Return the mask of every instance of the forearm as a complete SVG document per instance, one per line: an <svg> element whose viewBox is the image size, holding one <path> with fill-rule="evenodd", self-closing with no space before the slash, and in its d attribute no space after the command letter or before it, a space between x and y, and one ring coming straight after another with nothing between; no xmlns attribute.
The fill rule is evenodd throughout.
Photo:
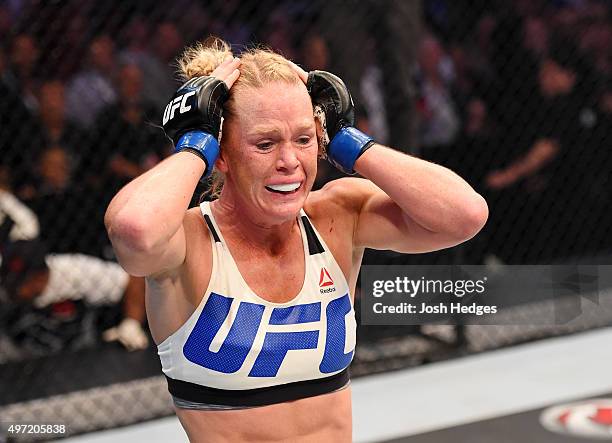
<svg viewBox="0 0 612 443"><path fill-rule="evenodd" d="M355 170L383 190L401 209L405 215L425 229L437 233L445 233L460 238L469 237L479 230L485 222L488 215L487 205L483 198L471 188L469 184L449 169L402 153L378 144L375 144L361 155L355 164Z"/></svg>
<svg viewBox="0 0 612 443"><path fill-rule="evenodd" d="M154 250L159 246L164 244L177 232L181 225L195 188L205 169L205 163L198 157L189 152L181 152L166 159L144 174L136 178L127 185L113 198L106 212L105 223L113 243L120 243L137 250Z"/></svg>
<svg viewBox="0 0 612 443"><path fill-rule="evenodd" d="M515 174L519 178L527 177L537 172L552 161L555 157L558 151L558 147L557 143L550 139L542 139L537 141L532 148L528 151L526 155L508 167L508 170Z"/></svg>

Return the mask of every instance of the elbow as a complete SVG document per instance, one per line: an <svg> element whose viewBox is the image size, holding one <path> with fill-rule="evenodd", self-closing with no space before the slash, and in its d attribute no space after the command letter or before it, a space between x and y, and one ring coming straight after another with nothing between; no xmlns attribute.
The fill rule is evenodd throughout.
<svg viewBox="0 0 612 443"><path fill-rule="evenodd" d="M488 206L485 199L480 194L475 194L475 197L465 204L459 225L459 236L462 241L468 240L475 236L485 225L489 215Z"/></svg>
<svg viewBox="0 0 612 443"><path fill-rule="evenodd" d="M142 217L125 214L122 211L111 217L107 211L105 218L105 224L108 235L117 253L120 251L129 251L136 254L146 254L153 249L154 244L149 234L151 231L147 226L145 221Z"/></svg>

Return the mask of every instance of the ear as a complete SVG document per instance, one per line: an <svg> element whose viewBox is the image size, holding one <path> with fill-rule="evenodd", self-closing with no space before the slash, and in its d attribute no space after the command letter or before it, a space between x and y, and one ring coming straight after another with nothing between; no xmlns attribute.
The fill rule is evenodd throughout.
<svg viewBox="0 0 612 443"><path fill-rule="evenodd" d="M318 147L318 157L320 158L324 158L325 154L325 150L323 138L323 132L321 123L320 119L315 117L316 134Z"/></svg>
<svg viewBox="0 0 612 443"><path fill-rule="evenodd" d="M223 118L221 128L219 135L219 139L220 151L215 166L223 175L226 175L229 169L229 160L228 155L232 150L236 142L236 132L239 128L234 127L236 124L234 119Z"/></svg>
<svg viewBox="0 0 612 443"><path fill-rule="evenodd" d="M215 163L215 167L222 173L225 175L227 173L228 169L228 163L226 157L226 153L227 149L225 149L225 144L220 145L220 152L218 157Z"/></svg>
<svg viewBox="0 0 612 443"><path fill-rule="evenodd" d="M327 158L327 147L329 143L329 137L326 130L325 125L325 114L323 110L320 106L314 106L314 116L316 128L316 132L318 145L318 158Z"/></svg>

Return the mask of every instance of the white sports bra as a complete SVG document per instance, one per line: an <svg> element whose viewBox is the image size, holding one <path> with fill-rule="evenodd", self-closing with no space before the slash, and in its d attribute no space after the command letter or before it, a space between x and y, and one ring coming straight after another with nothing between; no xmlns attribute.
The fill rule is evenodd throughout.
<svg viewBox="0 0 612 443"><path fill-rule="evenodd" d="M355 315L346 279L331 253L302 210L298 219L305 257L305 279L301 290L293 300L285 303L274 303L264 300L252 291L243 279L212 214L209 201L200 205L203 216L211 233L213 257L210 283L198 307L184 324L157 347L170 392L174 398L193 403L246 407L278 403L328 393L345 386L349 380L348 367L354 355L356 326ZM269 276L273 281L284 278L276 269L269 269Z"/></svg>

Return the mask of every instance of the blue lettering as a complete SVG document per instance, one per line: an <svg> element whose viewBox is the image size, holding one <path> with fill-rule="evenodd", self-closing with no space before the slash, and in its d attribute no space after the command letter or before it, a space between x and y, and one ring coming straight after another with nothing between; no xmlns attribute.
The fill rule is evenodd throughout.
<svg viewBox="0 0 612 443"><path fill-rule="evenodd" d="M343 369L349 365L353 356L354 350L344 354L346 335L345 317L351 310L351 303L348 293L342 297L335 299L328 304L326 309L327 325L326 341L324 355L319 368L322 373L332 373Z"/></svg>
<svg viewBox="0 0 612 443"><path fill-rule="evenodd" d="M320 320L321 312L321 305L320 301L315 303L298 305L281 308L274 308L269 323L270 325L293 324L315 322Z"/></svg>
<svg viewBox="0 0 612 443"><path fill-rule="evenodd" d="M254 343L265 309L264 305L240 301L236 315L227 336L216 353L210 350L213 341L229 314L234 299L211 293L194 328L183 347L183 353L188 360L205 368L224 373L235 373L241 368ZM319 333L318 329L313 331L267 332L260 351L249 373L249 377L272 377L276 376L289 350L315 349L318 345ZM323 373L332 373L343 369L350 364L354 351L344 352L346 336L345 317L351 310L351 303L348 293L342 297L331 301L326 308L327 320L326 337L324 355L318 369ZM287 325L317 322L321 320L321 302L274 308L269 321L269 325Z"/></svg>
<svg viewBox="0 0 612 443"><path fill-rule="evenodd" d="M319 331L303 331L301 332L268 332L265 337L262 348L249 374L250 377L272 377L276 375L286 355L289 350L310 349L317 348ZM271 325L280 325L306 323L319 321L321 314L321 302L298 305L280 308L274 308L269 323Z"/></svg>
<svg viewBox="0 0 612 443"><path fill-rule="evenodd" d="M286 355L289 350L308 349L313 349L317 347L319 331L303 331L301 332L270 332L266 333L264 343L260 352L249 374L250 377L275 377Z"/></svg>
<svg viewBox="0 0 612 443"><path fill-rule="evenodd" d="M235 319L224 342L218 352L209 351L213 340L229 313L233 298L224 297L215 293L211 293L195 326L183 348L183 353L188 360L203 367L224 373L233 373L239 370L251 348L257 333L264 311L264 305L245 302L240 303Z"/></svg>

